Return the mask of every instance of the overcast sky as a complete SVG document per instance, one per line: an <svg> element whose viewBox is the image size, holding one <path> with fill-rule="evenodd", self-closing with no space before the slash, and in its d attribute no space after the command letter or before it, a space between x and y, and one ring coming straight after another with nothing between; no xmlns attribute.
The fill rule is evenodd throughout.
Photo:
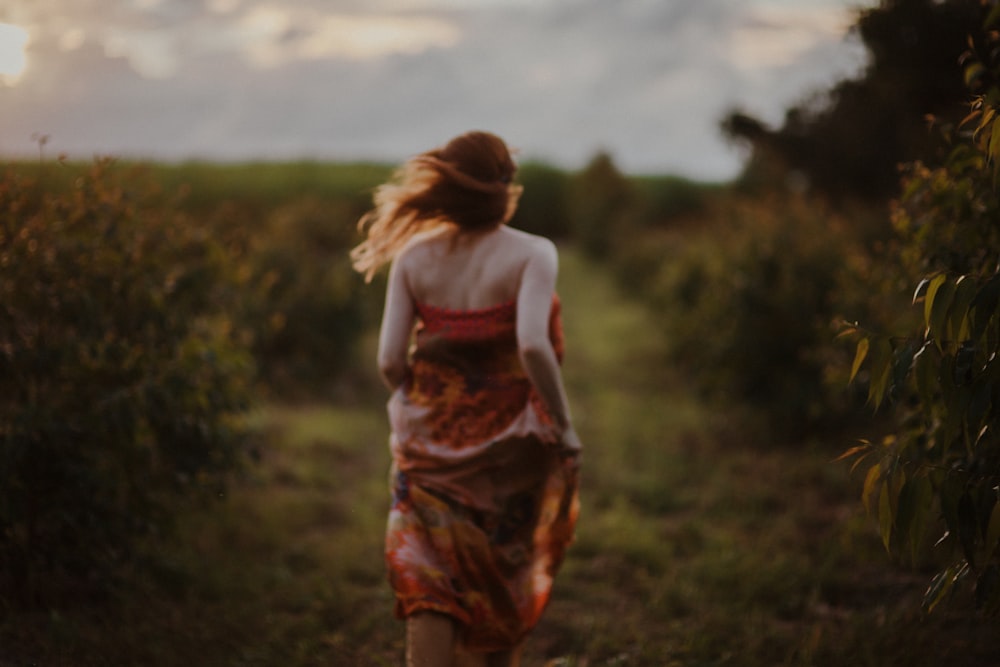
<svg viewBox="0 0 1000 667"><path fill-rule="evenodd" d="M864 51L848 30L858 9L876 4L866 0L0 0L0 155L38 154L32 135L49 135L45 153L88 158L94 154L159 159L367 159L395 161L439 144L469 128L495 131L520 150L520 159L540 159L569 169L581 167L599 150L609 151L619 168L631 173L672 173L699 179L723 180L737 174L743 155L720 136L719 120L736 105L775 124L789 105L863 69Z"/></svg>

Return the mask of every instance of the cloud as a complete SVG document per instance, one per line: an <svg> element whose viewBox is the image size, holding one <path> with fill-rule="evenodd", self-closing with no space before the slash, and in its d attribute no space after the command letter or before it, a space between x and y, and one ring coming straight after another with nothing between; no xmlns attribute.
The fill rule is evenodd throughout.
<svg viewBox="0 0 1000 667"><path fill-rule="evenodd" d="M629 0L533 0L145 0L111 5L95 0L34 0L34 10L14 18L31 33L28 68L19 83L0 97L0 151L26 150L33 131L52 135L51 149L76 154L110 153L169 159L196 157L230 159L302 157L399 160L474 127L494 130L522 149L522 156L577 168L598 150L608 150L625 171L670 171L699 178L728 178L739 168L740 156L722 142L717 123L728 108L738 105L767 119L779 119L785 108L813 90L854 72L864 63L860 47L844 38L848 15L840 2L795 3L790 9L776 0L733 3L728 0Z"/></svg>
<svg viewBox="0 0 1000 667"><path fill-rule="evenodd" d="M791 7L763 3L758 6L749 8L744 22L733 31L730 42L734 65L749 70L787 66L793 64L803 55L820 43L826 41L835 41L849 29L849 21L843 10L835 7Z"/></svg>
<svg viewBox="0 0 1000 667"><path fill-rule="evenodd" d="M460 39L460 31L450 22L438 18L418 16L332 15L310 10L296 10L274 5L260 5L242 17L236 27L237 41L252 63L267 67L273 67L297 60L317 60L343 58L363 60L398 54L416 54L431 48L452 48Z"/></svg>

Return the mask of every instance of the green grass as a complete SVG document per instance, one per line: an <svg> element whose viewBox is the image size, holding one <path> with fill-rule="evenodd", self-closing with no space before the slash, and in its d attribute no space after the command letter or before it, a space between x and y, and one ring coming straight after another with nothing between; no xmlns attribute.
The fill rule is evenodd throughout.
<svg viewBox="0 0 1000 667"><path fill-rule="evenodd" d="M601 270L565 248L560 283L567 341L566 380L584 445L582 509L577 538L555 587L553 602L527 648L525 667L668 666L881 666L996 665L999 656L995 623L948 609L924 619L916 609L928 575L892 565L856 497L860 482L832 457L846 443L826 442L820 433L805 442L767 446L738 431L722 410L704 405L664 363L663 342L648 311L619 292ZM267 405L252 420L261 438L261 458L217 503L192 510L183 520L178 542L154 551L152 573L132 575L116 605L23 614L0 623L0 667L34 664L50 667L126 666L373 666L402 664L404 625L394 620L381 555L387 496L387 431L381 397L360 405Z"/></svg>

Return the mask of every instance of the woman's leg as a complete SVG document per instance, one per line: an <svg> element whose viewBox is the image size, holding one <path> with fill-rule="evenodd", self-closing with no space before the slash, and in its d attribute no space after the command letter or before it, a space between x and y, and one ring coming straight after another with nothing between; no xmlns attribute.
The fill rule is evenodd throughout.
<svg viewBox="0 0 1000 667"><path fill-rule="evenodd" d="M469 652L460 645L456 646L454 667L486 667L486 654Z"/></svg>
<svg viewBox="0 0 1000 667"><path fill-rule="evenodd" d="M497 652L488 654L486 661L487 667L519 667L523 643L511 649L506 651Z"/></svg>
<svg viewBox="0 0 1000 667"><path fill-rule="evenodd" d="M455 640L455 625L450 616L434 612L419 612L407 618L407 667L451 667Z"/></svg>

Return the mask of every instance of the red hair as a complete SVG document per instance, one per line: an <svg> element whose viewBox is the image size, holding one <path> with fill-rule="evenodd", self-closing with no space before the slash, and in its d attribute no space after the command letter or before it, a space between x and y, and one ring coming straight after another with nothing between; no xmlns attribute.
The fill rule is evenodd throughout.
<svg viewBox="0 0 1000 667"><path fill-rule="evenodd" d="M369 280L382 265L389 263L416 234L448 226L464 231L491 229L505 222L512 213L520 188L512 184L516 166L506 145L499 137L487 132L473 131L454 138L442 147L422 153L408 160L394 175L393 179L377 188L374 197L375 207L359 220L358 227L365 236L365 240L351 251L353 266Z"/></svg>

